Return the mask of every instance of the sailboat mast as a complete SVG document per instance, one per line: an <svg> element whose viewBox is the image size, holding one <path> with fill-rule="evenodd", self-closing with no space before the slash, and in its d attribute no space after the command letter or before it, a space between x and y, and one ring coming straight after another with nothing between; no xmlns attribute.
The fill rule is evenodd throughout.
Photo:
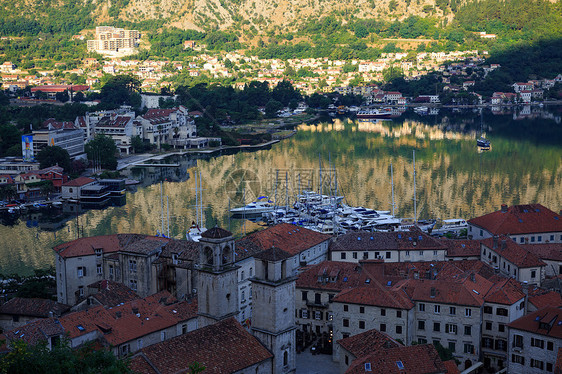
<svg viewBox="0 0 562 374"><path fill-rule="evenodd" d="M164 220L163 203L163 182L161 181L160 185L161 189L160 193L161 197L161 236L164 231Z"/></svg>
<svg viewBox="0 0 562 374"><path fill-rule="evenodd" d="M319 184L318 188L319 190L319 194L321 195L323 191L322 187L322 171L321 156L319 152Z"/></svg>
<svg viewBox="0 0 562 374"><path fill-rule="evenodd" d="M415 158L415 149L413 152L413 164L414 174L413 173L414 182L414 223L417 223L417 209L416 190L416 177Z"/></svg>
<svg viewBox="0 0 562 374"><path fill-rule="evenodd" d="M200 196L199 200L200 206L200 212L201 218L200 216L201 223L201 227L205 227L204 217L203 213L203 209L202 190L202 179L201 172L199 172L199 190Z"/></svg>
<svg viewBox="0 0 562 374"><path fill-rule="evenodd" d="M169 198L170 197L166 196L167 214L167 233L168 239L170 236L170 223L169 206Z"/></svg>
<svg viewBox="0 0 562 374"><path fill-rule="evenodd" d="M289 202L288 187L288 172L286 172L285 181L286 189L285 194L286 192L286 211L288 211Z"/></svg>
<svg viewBox="0 0 562 374"><path fill-rule="evenodd" d="M198 202L198 185L197 172L196 170L194 174L195 180L195 194L196 199L195 206L196 220L196 224L199 228L199 221Z"/></svg>
<svg viewBox="0 0 562 374"><path fill-rule="evenodd" d="M391 188L392 206L392 215L394 218L395 212L395 207L394 192L393 173L393 166L391 161L390 165L391 177Z"/></svg>

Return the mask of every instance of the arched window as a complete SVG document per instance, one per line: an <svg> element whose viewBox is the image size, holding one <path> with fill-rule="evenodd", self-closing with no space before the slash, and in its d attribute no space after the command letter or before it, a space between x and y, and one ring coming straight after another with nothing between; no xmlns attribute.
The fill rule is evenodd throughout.
<svg viewBox="0 0 562 374"><path fill-rule="evenodd" d="M288 353L286 350L283 355L283 366L288 366Z"/></svg>
<svg viewBox="0 0 562 374"><path fill-rule="evenodd" d="M212 250L210 247L205 247L204 249L205 263L208 265L214 265L213 251Z"/></svg>
<svg viewBox="0 0 562 374"><path fill-rule="evenodd" d="M232 263L232 254L231 249L229 246L225 246L222 252L222 265L226 265L227 264Z"/></svg>

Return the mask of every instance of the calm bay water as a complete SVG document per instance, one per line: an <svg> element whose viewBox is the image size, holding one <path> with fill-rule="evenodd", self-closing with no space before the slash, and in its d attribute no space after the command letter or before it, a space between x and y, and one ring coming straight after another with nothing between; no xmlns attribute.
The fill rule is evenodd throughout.
<svg viewBox="0 0 562 374"><path fill-rule="evenodd" d="M266 149L198 159L192 156L174 157L166 161L181 163L179 168L138 168L127 170L128 176L144 181L134 192L127 192L125 206L49 216L37 213L21 217L14 221L4 216L0 230L0 273L28 274L35 268L42 268L53 264L52 246L82 236L129 232L151 234L162 229L162 210L159 181L163 181L165 232L167 232L166 195L169 207L169 230L172 237L183 238L192 221L196 220L195 173L202 173L204 216L208 228L217 224L239 235L260 228L256 223L229 218L228 209L250 201L261 195L277 196L277 200L282 206L303 188L318 188L320 177L326 191L335 186L336 174L338 192L345 195L347 203L371 208L391 210L391 164L392 162L397 216L414 217L414 178L412 154L415 150L417 211L419 218L469 218L499 209L501 204L540 203L555 211L562 209L562 126L560 119L562 107L553 107L547 111L498 114L485 113L482 122L479 113L458 113L443 111L437 116L420 117L410 113L392 121L360 122L343 119L328 120L314 125L301 125L296 135ZM492 142L491 151L479 152L474 141L482 130Z"/></svg>

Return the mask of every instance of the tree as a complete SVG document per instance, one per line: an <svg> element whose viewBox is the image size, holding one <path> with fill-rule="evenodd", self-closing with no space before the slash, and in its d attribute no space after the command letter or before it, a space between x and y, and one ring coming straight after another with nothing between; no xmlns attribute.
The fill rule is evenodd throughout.
<svg viewBox="0 0 562 374"><path fill-rule="evenodd" d="M0 200L11 200L15 197L17 192L15 186L13 185L1 185L0 188Z"/></svg>
<svg viewBox="0 0 562 374"><path fill-rule="evenodd" d="M272 91L272 99L280 102L283 106L287 106L292 99L300 100L301 96L299 92L295 90L293 86L289 81L283 80L274 87Z"/></svg>
<svg viewBox="0 0 562 374"><path fill-rule="evenodd" d="M5 124L0 124L0 156L5 156L9 148L19 144L21 145L21 132L17 128L17 127L11 124L7 123Z"/></svg>
<svg viewBox="0 0 562 374"><path fill-rule="evenodd" d="M117 167L117 160L116 158L117 148L113 139L103 134L97 134L93 140L86 144L86 152L89 160L93 163L99 163L102 168L106 169L115 170Z"/></svg>
<svg viewBox="0 0 562 374"><path fill-rule="evenodd" d="M11 348L10 352L2 356L0 363L0 372L17 374L32 373L44 374L51 373L67 374L76 373L84 373L88 374L101 373L113 374L128 373L133 373L128 367L128 360L120 360L114 356L112 352L104 349L100 350L94 349L94 342L88 343L78 349L72 349L68 339L63 339L60 343L56 345L50 350L48 349L45 340L35 345L30 345L23 341L15 341L10 344Z"/></svg>
<svg viewBox="0 0 562 374"><path fill-rule="evenodd" d="M283 108L283 104L281 102L272 99L267 103L265 107L265 111L266 117L271 118L277 117L277 112Z"/></svg>
<svg viewBox="0 0 562 374"><path fill-rule="evenodd" d="M55 96L57 101L64 102L62 103L68 102L70 97L67 89L66 91L58 92L57 92Z"/></svg>
<svg viewBox="0 0 562 374"><path fill-rule="evenodd" d="M130 105L137 108L140 105L138 93L140 89L140 81L136 78L126 75L117 75L110 78L101 89L100 98L104 105L114 108L123 105Z"/></svg>
<svg viewBox="0 0 562 374"><path fill-rule="evenodd" d="M47 146L40 151L37 155L37 160L40 164L40 168L46 168L52 166L57 165L63 168L65 172L69 173L71 170L71 160L68 151L60 147L56 146Z"/></svg>

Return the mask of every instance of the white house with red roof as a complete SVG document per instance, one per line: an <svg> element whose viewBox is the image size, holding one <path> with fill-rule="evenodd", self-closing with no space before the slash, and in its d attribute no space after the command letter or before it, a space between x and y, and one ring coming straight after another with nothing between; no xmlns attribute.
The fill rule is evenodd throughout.
<svg viewBox="0 0 562 374"><path fill-rule="evenodd" d="M74 179L62 184L61 189L61 197L65 199L80 200L80 192L82 188L93 184L97 181L95 179L87 177L80 177L75 179Z"/></svg>
<svg viewBox="0 0 562 374"><path fill-rule="evenodd" d="M555 307L546 307L518 319L512 322L508 325L509 331L510 356L508 361L507 372L517 374L537 374L547 372L554 372L554 369L559 351L562 347L562 309Z"/></svg>
<svg viewBox="0 0 562 374"><path fill-rule="evenodd" d="M481 241L481 260L491 266L498 272L507 277L512 277L520 282L525 282L528 284L540 286L545 277L545 271L546 263L526 248L526 246L517 243L509 237L505 236L495 236L492 238L488 238Z"/></svg>
<svg viewBox="0 0 562 374"><path fill-rule="evenodd" d="M134 122L135 116L134 112L121 113L111 112L101 118L95 125L95 132L109 136L113 139L120 153L126 154L130 154L132 150L132 137L135 135L134 130Z"/></svg>
<svg viewBox="0 0 562 374"><path fill-rule="evenodd" d="M562 216L552 211L540 204L515 205L510 207L504 204L500 210L478 217L468 220L468 237L474 239L480 239L489 238L495 235L506 235L510 237L518 243L523 244L556 243L562 243Z"/></svg>

